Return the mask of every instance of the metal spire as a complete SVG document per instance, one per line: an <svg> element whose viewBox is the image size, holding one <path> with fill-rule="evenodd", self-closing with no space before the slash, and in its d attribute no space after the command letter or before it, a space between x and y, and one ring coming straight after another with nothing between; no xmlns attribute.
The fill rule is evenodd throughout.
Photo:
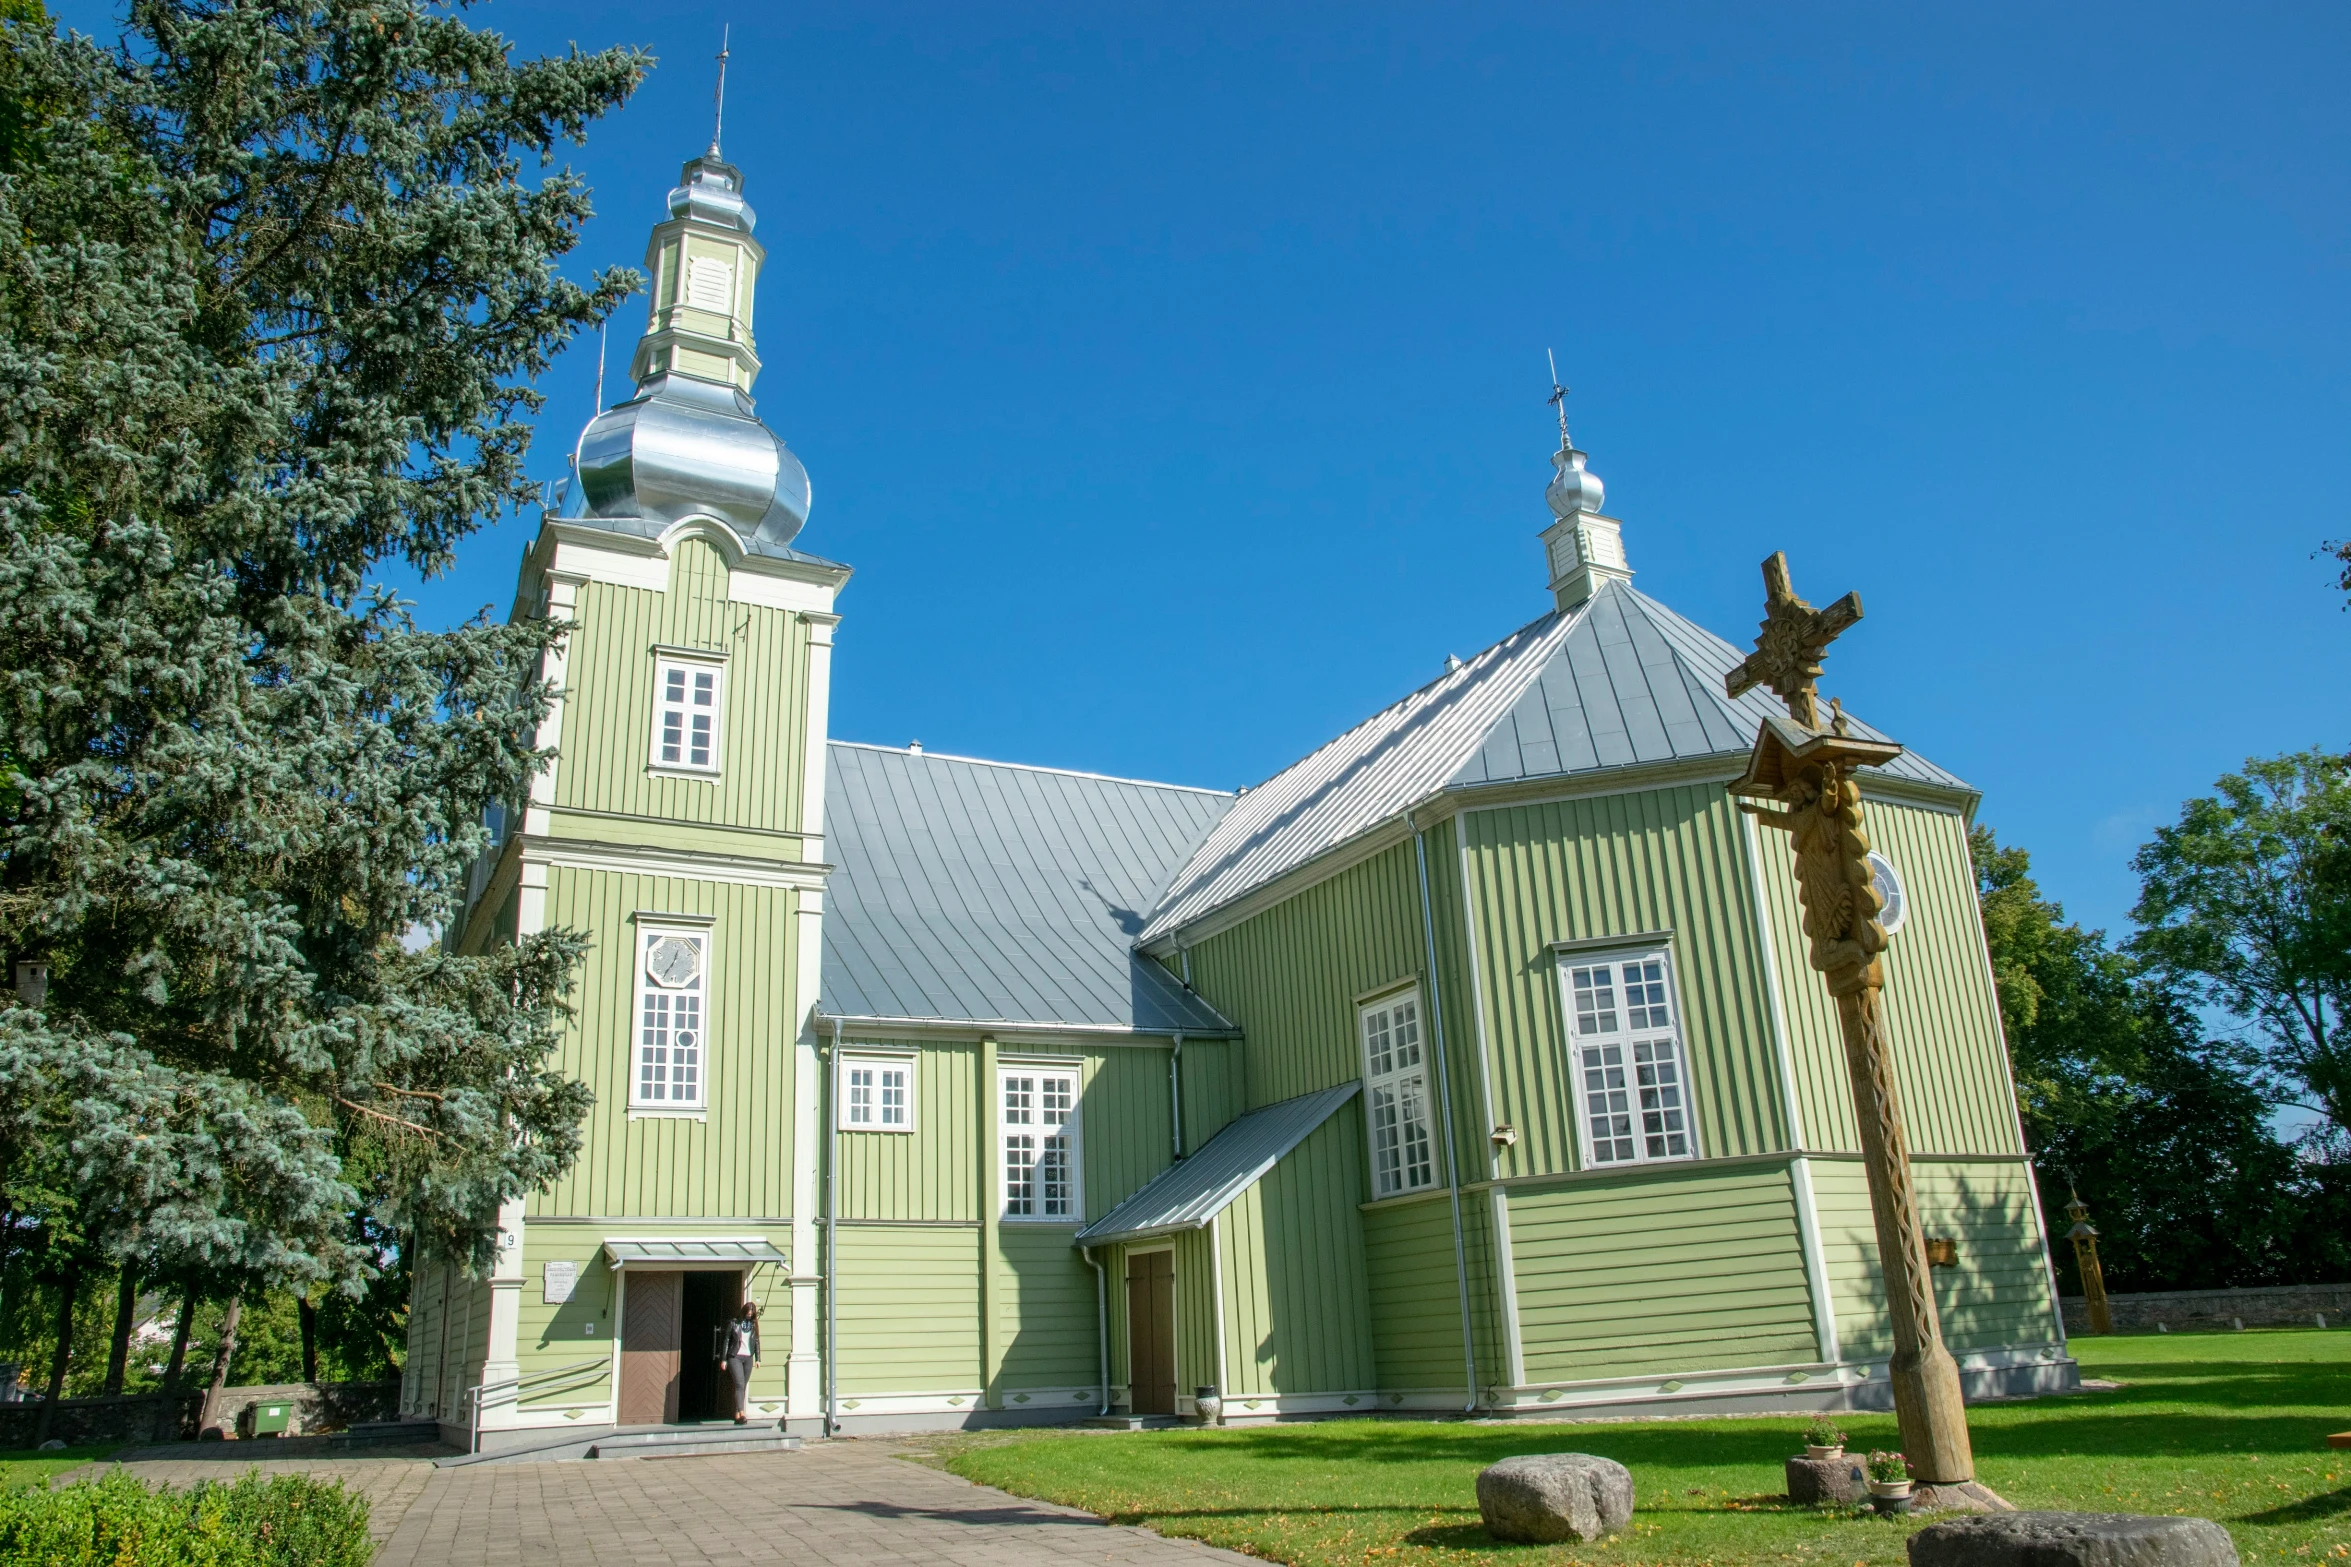
<svg viewBox="0 0 2351 1567"><path fill-rule="evenodd" d="M604 388L607 353L607 338L608 322L599 322L599 358L597 370L595 401L595 412L600 413L605 409Z"/></svg>
<svg viewBox="0 0 2351 1567"><path fill-rule="evenodd" d="M730 52L729 48L731 24L723 24L722 29L722 47L716 57L718 68L714 100L714 124L713 137L707 156L714 160L719 159L722 128L725 74Z"/></svg>
<svg viewBox="0 0 2351 1567"><path fill-rule="evenodd" d="M1562 449L1572 449L1565 409L1565 402L1569 389L1559 382L1557 375L1555 355L1551 349L1546 350L1550 367L1552 382L1552 393L1547 400L1556 410L1560 429Z"/></svg>

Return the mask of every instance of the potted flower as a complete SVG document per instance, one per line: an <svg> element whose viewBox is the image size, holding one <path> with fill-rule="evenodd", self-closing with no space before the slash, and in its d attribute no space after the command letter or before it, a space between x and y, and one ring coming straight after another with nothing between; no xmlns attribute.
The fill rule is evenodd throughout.
<svg viewBox="0 0 2351 1567"><path fill-rule="evenodd" d="M1813 1460L1826 1460L1841 1457L1847 1437L1825 1414L1814 1418L1803 1433L1806 1457Z"/></svg>
<svg viewBox="0 0 2351 1567"><path fill-rule="evenodd" d="M1904 1456L1898 1452L1872 1451L1865 1464L1867 1482L1875 1509L1883 1516L1907 1514L1911 1507L1912 1482Z"/></svg>

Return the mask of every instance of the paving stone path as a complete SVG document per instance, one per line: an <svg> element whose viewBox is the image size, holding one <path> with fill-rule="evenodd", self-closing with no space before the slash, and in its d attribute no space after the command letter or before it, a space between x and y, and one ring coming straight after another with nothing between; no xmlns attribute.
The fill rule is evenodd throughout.
<svg viewBox="0 0 2351 1567"><path fill-rule="evenodd" d="M482 1464L446 1470L408 1453L254 1455L248 1443L142 1449L118 1455L117 1461L154 1484L232 1478L243 1469L332 1475L368 1497L379 1548L372 1567L653 1567L723 1567L784 1562L866 1567L1036 1567L1083 1562L1153 1567L1250 1562L1250 1557L1105 1523L1089 1514L1015 1497L903 1459L894 1443L867 1439L814 1444L798 1453L600 1462Z"/></svg>

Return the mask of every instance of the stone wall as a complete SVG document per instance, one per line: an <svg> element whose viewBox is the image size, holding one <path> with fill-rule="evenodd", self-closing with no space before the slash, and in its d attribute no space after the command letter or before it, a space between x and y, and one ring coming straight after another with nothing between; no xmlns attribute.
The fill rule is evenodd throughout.
<svg viewBox="0 0 2351 1567"><path fill-rule="evenodd" d="M2114 1328L2118 1333L2155 1332L2160 1326L2171 1331L2227 1330L2238 1319L2247 1327L2313 1326L2316 1317L2323 1314L2329 1328L2351 1327L2351 1283L2216 1290L2110 1294L2109 1301ZM2061 1301L2067 1333L2089 1333L2087 1310L2083 1296L2067 1296Z"/></svg>
<svg viewBox="0 0 2351 1567"><path fill-rule="evenodd" d="M225 1388L215 1421L227 1432L236 1432L242 1412L257 1402L291 1400L297 1405L291 1435L339 1430L356 1423L396 1417L399 1382L237 1387ZM160 1393L60 1400L50 1426L50 1436L74 1446L154 1441L165 1404ZM0 1404L0 1451L32 1448L42 1406L40 1400ZM195 1439L204 1396L202 1385L180 1395L175 1438Z"/></svg>

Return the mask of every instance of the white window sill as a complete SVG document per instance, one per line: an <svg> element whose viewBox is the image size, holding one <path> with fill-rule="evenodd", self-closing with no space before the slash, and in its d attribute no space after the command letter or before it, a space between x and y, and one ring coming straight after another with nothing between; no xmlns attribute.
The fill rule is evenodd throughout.
<svg viewBox="0 0 2351 1567"><path fill-rule="evenodd" d="M632 1121L652 1119L688 1120L706 1123L708 1117L707 1107L663 1106L647 1105L643 1106L631 1105L628 1111L628 1119Z"/></svg>
<svg viewBox="0 0 2351 1567"><path fill-rule="evenodd" d="M879 1125L848 1123L841 1123L837 1129L844 1133L875 1133L889 1135L909 1135L916 1129L909 1125Z"/></svg>
<svg viewBox="0 0 2351 1567"><path fill-rule="evenodd" d="M673 778L714 783L720 781L720 770L715 768L704 769L654 763L648 763L646 773L651 776Z"/></svg>

